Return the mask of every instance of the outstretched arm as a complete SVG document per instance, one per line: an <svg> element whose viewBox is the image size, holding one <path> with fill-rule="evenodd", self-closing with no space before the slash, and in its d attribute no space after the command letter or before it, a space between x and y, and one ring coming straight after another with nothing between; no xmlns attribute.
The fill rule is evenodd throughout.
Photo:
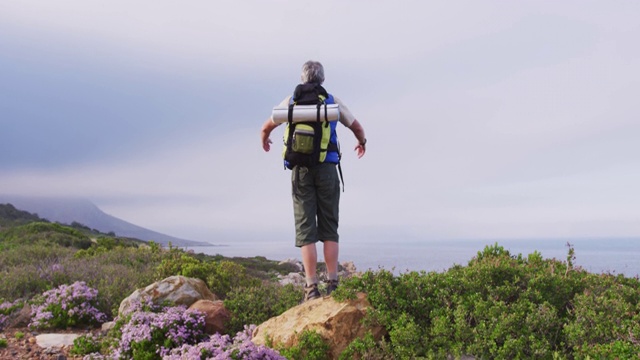
<svg viewBox="0 0 640 360"><path fill-rule="evenodd" d="M272 142L269 137L270 137L270 133L277 127L280 125L273 122L271 118L268 118L264 123L261 130L261 141L263 149L267 152L270 151L270 145Z"/></svg>
<svg viewBox="0 0 640 360"><path fill-rule="evenodd" d="M358 158L362 158L366 151L366 138L364 129L358 120L354 120L349 128L354 134L354 135L358 141L358 145L354 149L357 153Z"/></svg>

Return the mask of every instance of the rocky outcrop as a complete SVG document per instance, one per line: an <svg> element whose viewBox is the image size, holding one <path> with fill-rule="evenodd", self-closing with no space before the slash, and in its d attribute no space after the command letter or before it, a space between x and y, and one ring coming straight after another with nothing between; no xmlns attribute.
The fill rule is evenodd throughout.
<svg viewBox="0 0 640 360"><path fill-rule="evenodd" d="M123 300L120 305L119 310L119 314L125 314L135 303L144 302L151 299L156 305L166 301L176 305L184 305L188 307L198 300L207 300L214 301L219 299L211 292L202 280L193 278L189 278L182 276L172 276L152 284L143 289L139 289Z"/></svg>
<svg viewBox="0 0 640 360"><path fill-rule="evenodd" d="M299 286L304 286L306 283L305 277L302 274L293 272L286 275L278 275L278 282L282 285L286 285L291 284Z"/></svg>
<svg viewBox="0 0 640 360"><path fill-rule="evenodd" d="M365 294L360 293L354 301L338 302L331 297L325 297L309 301L290 309L281 315L273 318L258 326L254 331L252 341L258 345L265 345L268 337L274 344L290 347L297 343L297 336L306 330L316 331L326 340L331 349L331 359L337 359L339 355L353 340L363 337L370 330L376 339L380 339L384 333L384 329L379 327L367 327L361 321L370 307Z"/></svg>
<svg viewBox="0 0 640 360"><path fill-rule="evenodd" d="M218 333L224 333L226 323L231 318L231 314L224 306L223 301L198 300L189 307L189 309L197 310L205 314L205 329L206 333L212 335Z"/></svg>
<svg viewBox="0 0 640 360"><path fill-rule="evenodd" d="M303 266L301 261L294 258L288 258L279 262L279 265L291 264L297 271L302 272L303 270Z"/></svg>
<svg viewBox="0 0 640 360"><path fill-rule="evenodd" d="M291 284L299 286L304 286L306 282L304 274L304 268L302 262L293 258L289 258L280 262L279 265L291 264L299 272L291 272L286 275L278 275L278 282L282 285L286 285ZM348 261L339 264L338 271L339 278L347 278L358 274L354 262ZM322 272L318 278L322 281L326 281L326 274Z"/></svg>
<svg viewBox="0 0 640 360"><path fill-rule="evenodd" d="M355 264L351 261L341 262L342 271L340 271L340 276L343 277L349 277L354 275L357 274L357 270Z"/></svg>

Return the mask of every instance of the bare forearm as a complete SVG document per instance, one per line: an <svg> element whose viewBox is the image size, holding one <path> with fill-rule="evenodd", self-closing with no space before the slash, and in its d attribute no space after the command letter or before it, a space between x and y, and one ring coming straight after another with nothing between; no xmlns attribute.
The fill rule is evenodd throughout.
<svg viewBox="0 0 640 360"><path fill-rule="evenodd" d="M270 149L270 144L272 143L269 137L271 133L279 124L274 123L269 117L264 123L261 130L261 143L265 151L269 151Z"/></svg>
<svg viewBox="0 0 640 360"><path fill-rule="evenodd" d="M356 138L360 144L364 143L366 139L366 137L364 129L358 120L354 120L354 121L349 128L353 133Z"/></svg>
<svg viewBox="0 0 640 360"><path fill-rule="evenodd" d="M366 152L366 138L364 129L358 120L354 120L354 121L349 128L351 130L358 141L358 145L355 148L358 158L362 158Z"/></svg>

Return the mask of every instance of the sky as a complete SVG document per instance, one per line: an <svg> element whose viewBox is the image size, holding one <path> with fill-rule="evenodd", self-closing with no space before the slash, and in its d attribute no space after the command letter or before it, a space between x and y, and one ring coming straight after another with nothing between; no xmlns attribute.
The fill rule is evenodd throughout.
<svg viewBox="0 0 640 360"><path fill-rule="evenodd" d="M290 173L282 168L280 148L283 126L273 131L274 150L262 151L258 131L273 109L299 83L301 64L310 59L324 63L327 90L342 99L367 131L367 154L358 160L353 150L357 142L348 128L339 128L345 185L340 208L342 237L361 239L514 239L640 236L640 90L640 1L323 1L172 1L0 0L0 194L87 197L107 213L149 229L192 240L218 242L224 235L247 239L293 237Z"/></svg>

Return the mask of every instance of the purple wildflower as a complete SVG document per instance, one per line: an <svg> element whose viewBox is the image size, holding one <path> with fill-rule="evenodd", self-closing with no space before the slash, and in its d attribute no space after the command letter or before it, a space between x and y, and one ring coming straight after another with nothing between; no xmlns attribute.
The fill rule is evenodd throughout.
<svg viewBox="0 0 640 360"><path fill-rule="evenodd" d="M60 327L64 328L75 325L99 323L106 321L106 315L95 308L93 304L97 302L97 290L90 288L83 282L76 282L70 285L62 285L46 292L36 299L37 305L32 308L32 319L29 327L33 328L56 327Z"/></svg>
<svg viewBox="0 0 640 360"><path fill-rule="evenodd" d="M172 349L188 344L195 344L207 337L204 332L205 322L204 314L194 310L188 310L183 306L164 308L162 313L143 311L131 313L129 319L121 329L122 334L118 345L114 352L115 359L128 359L140 354L157 354L159 358L169 354Z"/></svg>
<svg viewBox="0 0 640 360"><path fill-rule="evenodd" d="M257 346L251 340L251 335L256 325L251 326L245 326L245 330L238 333L233 340L227 335L216 334L210 337L209 340L193 345L183 345L182 347L172 350L170 354L164 357L163 360L189 360L193 359L208 360L233 360L238 359L261 360L287 360L276 351L265 346Z"/></svg>

